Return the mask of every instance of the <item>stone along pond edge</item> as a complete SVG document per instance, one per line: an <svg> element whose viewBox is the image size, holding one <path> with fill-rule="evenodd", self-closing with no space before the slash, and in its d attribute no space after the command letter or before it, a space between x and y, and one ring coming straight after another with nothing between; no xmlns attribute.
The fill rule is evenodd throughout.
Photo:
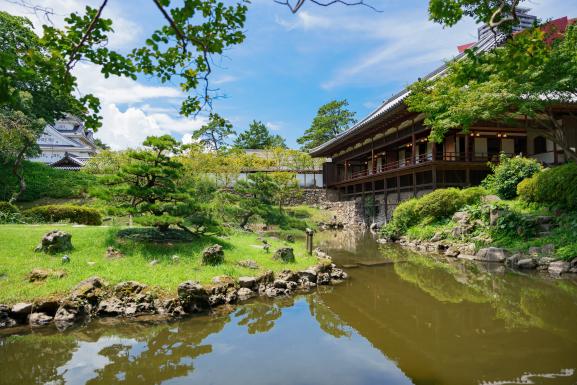
<svg viewBox="0 0 577 385"><path fill-rule="evenodd" d="M185 281L178 286L176 297L162 298L145 284L133 281L126 281L110 286L100 277L91 277L81 282L67 295L59 299L40 300L35 302L18 303L11 306L0 304L0 329L19 331L23 326L36 327L53 325L60 330L100 317L120 317L128 319L144 316L160 316L160 319L176 319L190 315L207 313L221 306L239 304L255 297L271 298L309 292L318 286L337 284L348 278L347 273L333 264L331 258L320 250L315 250L319 263L306 269L297 271L286 270L276 273L269 271L257 276L240 277L236 280L228 276L217 276L212 279L212 284L204 285L196 281Z"/></svg>

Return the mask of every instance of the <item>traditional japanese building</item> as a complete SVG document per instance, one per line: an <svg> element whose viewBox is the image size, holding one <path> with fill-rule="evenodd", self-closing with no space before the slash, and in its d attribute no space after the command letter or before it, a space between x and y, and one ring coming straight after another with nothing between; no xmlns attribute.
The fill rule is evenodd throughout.
<svg viewBox="0 0 577 385"><path fill-rule="evenodd" d="M547 166L565 162L564 153L549 140L526 129L534 123L527 119L520 119L513 126L502 122L480 121L475 123L467 134L457 129L448 133L442 143L429 142L430 128L424 125L425 114L409 111L405 102L410 90L405 89L387 100L370 114L343 133L311 151L311 156L330 158L323 166L323 178L325 186L336 200L359 199L369 209L364 211L373 218L366 219L382 223L389 218L398 203L409 198L423 195L437 188L474 186L479 184L490 172L489 162L497 162L501 153L534 157ZM577 105L558 105L555 110L565 126L570 127L568 141L574 150L577 145L577 119L566 112L577 111ZM489 36L473 45L480 52L485 52L502 43L504 37ZM431 79L443 75L447 67L443 65L424 78ZM571 21L564 18L554 21L565 28ZM462 52L455 60L463 56Z"/></svg>
<svg viewBox="0 0 577 385"><path fill-rule="evenodd" d="M40 137L37 142L42 153L37 157L30 159L32 161L42 162L57 168L73 170L77 170L84 166L85 162L97 153L97 148L94 142L92 131L85 128L83 122L79 119L73 116L69 116L56 122L54 126L47 125L43 133Z"/></svg>

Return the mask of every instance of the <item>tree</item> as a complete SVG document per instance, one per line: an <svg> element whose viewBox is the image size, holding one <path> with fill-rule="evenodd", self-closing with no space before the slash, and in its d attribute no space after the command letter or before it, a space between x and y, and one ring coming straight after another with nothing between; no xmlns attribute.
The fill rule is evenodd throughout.
<svg viewBox="0 0 577 385"><path fill-rule="evenodd" d="M98 138L95 138L93 142L96 147L102 150L110 150L110 146L109 146L103 142L103 141Z"/></svg>
<svg viewBox="0 0 577 385"><path fill-rule="evenodd" d="M544 136L562 148L567 158L577 161L577 153L567 144L568 128L561 120L563 115L576 116L570 112L558 112L556 106L574 103L577 93L577 25L570 25L563 35L547 26L529 29L510 38L503 46L482 54L472 51L463 59L451 63L446 74L438 79L420 81L411 86L411 95L406 99L410 110L426 113L425 124L431 127L431 139L439 143L450 129L460 128L467 133L474 121L485 120L504 121L512 126L526 127L528 131Z"/></svg>
<svg viewBox="0 0 577 385"><path fill-rule="evenodd" d="M356 122L355 113L350 111L346 108L348 105L347 99L338 101L334 100L320 107L310 127L305 131L304 135L297 139L297 143L301 144L304 151L310 150L332 139L338 135L351 125Z"/></svg>
<svg viewBox="0 0 577 385"><path fill-rule="evenodd" d="M279 135L272 135L264 123L255 120L249 125L249 129L239 134L234 143L235 147L243 149L266 149L278 147L286 148L285 140Z"/></svg>
<svg viewBox="0 0 577 385"><path fill-rule="evenodd" d="M209 122L198 130L194 132L192 138L199 141L205 148L214 151L218 151L224 146L226 146L226 141L227 137L236 134L231 123L216 113L211 113L209 117Z"/></svg>
<svg viewBox="0 0 577 385"><path fill-rule="evenodd" d="M144 149L126 151L129 160L116 174L105 176L102 181L105 187L99 192L100 196L115 204L120 208L126 209L131 213L139 215L136 219L140 224L155 226L161 231L167 231L170 225L175 225L189 232L192 232L186 225L186 218L195 214L198 210L198 206L187 185L180 183L182 164L172 156L182 152L183 148L170 134L158 137L148 137L143 143Z"/></svg>
<svg viewBox="0 0 577 385"><path fill-rule="evenodd" d="M291 198L297 198L301 196L302 192L300 188L298 180L295 173L291 172L274 172L269 174L275 185L273 191L273 199L281 212L282 212L285 205L289 204Z"/></svg>

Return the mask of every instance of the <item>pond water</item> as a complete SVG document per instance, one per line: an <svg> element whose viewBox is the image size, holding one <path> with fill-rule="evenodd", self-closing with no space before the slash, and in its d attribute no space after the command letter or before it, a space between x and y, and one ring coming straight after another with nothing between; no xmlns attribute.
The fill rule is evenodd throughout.
<svg viewBox="0 0 577 385"><path fill-rule="evenodd" d="M63 332L43 328L20 336L0 337L0 384L344 384L434 384L455 385L478 384L577 384L577 282L569 279L555 280L505 271L497 267L439 261L390 246L381 248L368 236L353 236L343 232L319 234L320 241L339 265L364 262L368 265L348 269L351 279L338 286L324 287L310 294L272 300L256 300L240 306L226 314L197 317L169 323L124 322L110 319L97 321ZM380 265L375 263L386 260L394 263Z"/></svg>

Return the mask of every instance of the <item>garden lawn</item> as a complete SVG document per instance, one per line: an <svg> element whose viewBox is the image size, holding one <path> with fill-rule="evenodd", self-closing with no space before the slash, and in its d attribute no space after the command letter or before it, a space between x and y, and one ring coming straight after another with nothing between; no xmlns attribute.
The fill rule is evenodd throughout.
<svg viewBox="0 0 577 385"><path fill-rule="evenodd" d="M192 242L159 244L138 242L117 239L116 234L121 228L60 225L0 225L0 303L10 304L20 301L28 301L65 295L81 281L92 276L99 276L110 284L131 280L146 284L157 290L160 295L176 295L177 286L184 281L194 280L209 284L212 278L219 275L227 275L237 278L241 276L255 276L267 270L280 271L284 269L303 269L316 263L316 258L307 255L302 239L292 244L273 237L265 237L271 245L269 254L264 251L258 233L234 232L231 236L216 237L206 236ZM64 253L49 255L32 251L45 233L56 228L71 233L74 250L66 253L72 261L64 265L61 260ZM222 244L225 252L225 262L217 266L204 266L201 262L203 248L216 243ZM64 278L49 277L46 281L30 283L27 275L35 268L62 270L67 274ZM295 250L296 263L285 263L271 259L274 251L281 247L291 247ZM121 258L113 259L106 257L107 246L115 246L125 255ZM238 266L237 261L252 259L261 267L258 271ZM177 264L172 261L174 254L180 258ZM152 260L158 260L157 265L149 265Z"/></svg>

